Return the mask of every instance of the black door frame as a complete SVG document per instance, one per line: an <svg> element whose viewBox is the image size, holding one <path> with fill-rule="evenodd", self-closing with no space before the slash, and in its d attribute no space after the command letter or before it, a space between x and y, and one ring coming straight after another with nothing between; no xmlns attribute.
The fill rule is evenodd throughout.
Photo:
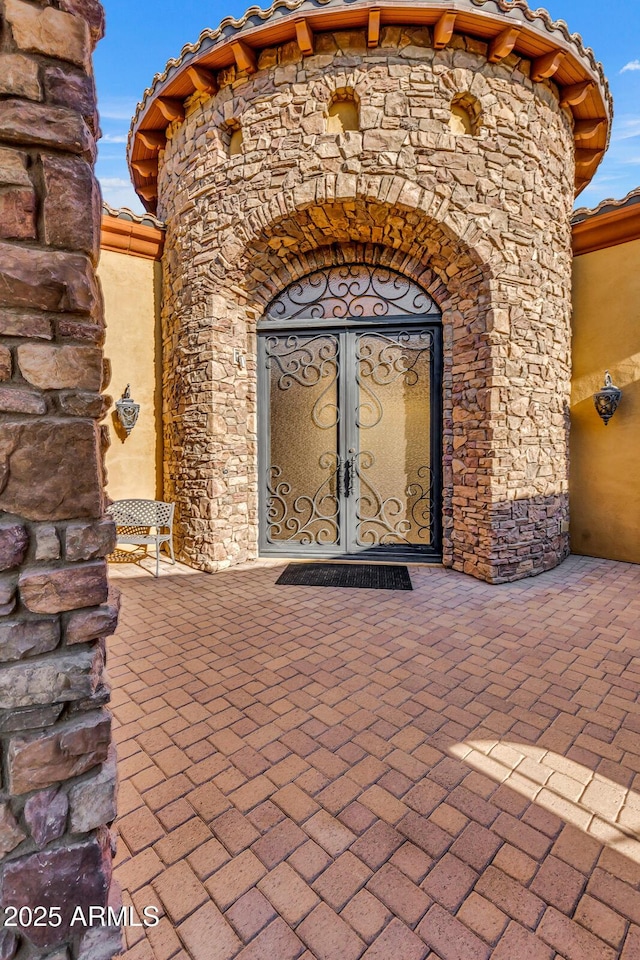
<svg viewBox="0 0 640 960"><path fill-rule="evenodd" d="M442 558L442 370L442 325L440 313L421 316L386 316L383 321L375 318L343 318L337 324L335 320L310 318L307 322L302 318L272 322L258 329L258 372L257 395L259 502L259 556L299 559L334 559L429 562L440 562ZM349 332L394 334L401 330L428 331L432 337L431 370L431 447L433 539L430 546L391 544L360 548L351 552L334 544L301 544L294 541L269 541L267 537L269 523L267 513L267 478L270 467L270 405L265 342L266 337L286 334L307 337L322 333L338 337L341 347L347 341L343 335ZM339 351L338 387L339 403L343 411L349 408L349 393L355 385L348 382L343 365L346 359ZM342 501L351 515L341 530L341 542L346 546L347 530L356 528L354 497ZM343 459L350 440L343 425L338 441L338 456Z"/></svg>

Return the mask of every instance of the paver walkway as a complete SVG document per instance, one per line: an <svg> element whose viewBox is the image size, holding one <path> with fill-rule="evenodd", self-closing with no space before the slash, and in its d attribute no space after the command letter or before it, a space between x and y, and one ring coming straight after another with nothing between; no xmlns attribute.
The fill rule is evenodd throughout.
<svg viewBox="0 0 640 960"><path fill-rule="evenodd" d="M412 567L413 593L275 586L279 567L268 562L207 577L167 565L158 581L130 566L115 571L124 596L120 628L109 645L121 773L118 878L139 914L150 904L162 908L163 919L155 929L128 928L127 960L358 960L607 960L640 958L640 623L640 567L575 557L554 572L516 584L492 587L443 569Z"/></svg>

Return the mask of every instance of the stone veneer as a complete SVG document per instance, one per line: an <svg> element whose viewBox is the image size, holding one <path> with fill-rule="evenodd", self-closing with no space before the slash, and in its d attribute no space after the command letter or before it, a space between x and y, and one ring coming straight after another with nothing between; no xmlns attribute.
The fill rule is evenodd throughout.
<svg viewBox="0 0 640 960"><path fill-rule="evenodd" d="M197 92L186 103L186 120L170 125L158 175L158 209L167 226L164 268L165 497L178 503L181 558L200 569L213 570L257 555L256 323L267 303L292 280L325 265L358 260L392 266L424 285L442 309L444 330L444 563L490 581L511 580L553 567L567 555L568 418L570 378L571 211L574 197L573 122L552 81L531 82L529 61L512 54L499 64L488 63L486 43L455 34L446 49L434 50L428 28L385 27L378 46L368 50L365 30L316 34L314 53L304 58L295 42L262 51L252 76L230 68L217 74L220 90L213 98ZM326 112L334 94L351 91L360 105L360 132L326 133ZM470 93L482 112L477 135L454 135L448 124L453 98ZM229 123L243 127L242 153L227 157ZM248 353L247 372L239 372L233 361L234 346Z"/></svg>
<svg viewBox="0 0 640 960"><path fill-rule="evenodd" d="M3 907L60 907L62 921L32 925L0 929L0 957L107 958L120 948L120 930L68 926L75 906L105 906L110 892L116 781L105 659L105 638L116 630L117 601L109 597L105 556L114 546L114 527L104 516L103 429L98 423L106 407L100 392L104 381L102 300L95 276L99 247L101 196L93 174L98 126L91 56L105 22L98 0L58 0L54 3L0 0L0 335L0 741L3 759L0 804L0 899Z"/></svg>

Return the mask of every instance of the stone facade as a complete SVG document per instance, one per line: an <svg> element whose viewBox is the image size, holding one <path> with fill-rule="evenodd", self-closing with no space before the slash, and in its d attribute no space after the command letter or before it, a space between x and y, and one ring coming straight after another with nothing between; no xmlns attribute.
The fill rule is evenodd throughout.
<svg viewBox="0 0 640 960"><path fill-rule="evenodd" d="M97 0L1 0L0 83L0 393L0 745L3 771L0 798L0 900L3 907L60 908L60 924L53 913L38 927L28 909L21 916L23 927L2 927L0 957L106 957L117 951L121 936L116 928L89 931L68 925L75 906L107 906L111 884L112 834L116 783L105 659L105 638L115 630L118 598L109 595L105 556L114 546L114 526L104 518L103 429L95 418L103 411L102 300L95 276L100 230L100 194L93 172L98 124L91 60L93 48L103 31L103 11Z"/></svg>
<svg viewBox="0 0 640 960"><path fill-rule="evenodd" d="M444 563L490 581L511 580L553 567L568 554L568 418L570 379L571 212L574 193L573 121L551 80L531 81L531 61L512 54L498 63L488 63L486 43L455 34L445 49L435 49L430 29L386 26L376 47L368 48L366 30L316 33L313 54L304 56L296 42L261 51L253 74L231 67L217 74L218 94L196 93L185 102L186 120L170 124L158 174L158 210L167 227L164 261L163 352L165 423L165 498L178 502L181 557L203 570L214 570L257 555L256 323L269 301L296 278L331 264L359 261L390 266L423 285L442 309L444 330L443 491ZM359 105L360 130L336 133L326 120L333 98L347 94ZM473 128L468 133L451 123L452 103L473 104ZM244 140L239 154L228 155L229 129L241 127ZM234 364L234 347L247 353L246 373Z"/></svg>

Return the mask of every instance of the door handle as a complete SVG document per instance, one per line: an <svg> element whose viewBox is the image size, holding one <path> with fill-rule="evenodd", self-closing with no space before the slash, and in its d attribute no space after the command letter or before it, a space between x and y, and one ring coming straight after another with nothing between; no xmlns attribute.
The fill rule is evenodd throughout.
<svg viewBox="0 0 640 960"><path fill-rule="evenodd" d="M347 499L350 495L352 490L352 481L353 457L346 460L344 467L344 494Z"/></svg>
<svg viewBox="0 0 640 960"><path fill-rule="evenodd" d="M353 489L353 472L355 465L355 456L344 460L339 458L336 471L336 488L338 497L343 496L348 499Z"/></svg>

